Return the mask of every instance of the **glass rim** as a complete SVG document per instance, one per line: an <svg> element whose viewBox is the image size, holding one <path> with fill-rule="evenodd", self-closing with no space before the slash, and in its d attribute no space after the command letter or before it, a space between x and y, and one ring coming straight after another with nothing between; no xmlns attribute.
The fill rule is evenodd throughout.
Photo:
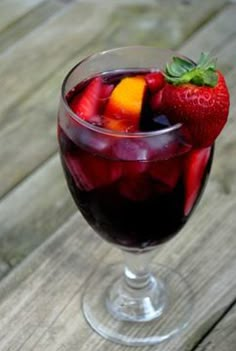
<svg viewBox="0 0 236 351"><path fill-rule="evenodd" d="M174 53L174 51L167 49L163 49L153 46L137 45L132 46L123 46L101 51L99 52L93 53L85 57L72 67L66 75L62 83L61 90L61 97L64 107L66 110L74 120L90 130L101 134L119 137L128 138L151 137L166 134L180 129L184 125L181 123L177 123L168 127L164 128L160 130L149 131L141 132L143 131L131 132L126 132L111 130L91 124L77 115L70 107L67 101L65 91L65 87L67 82L69 78L73 73L76 68L87 61L89 61L96 57L110 53L122 50L123 49L155 49Z"/></svg>

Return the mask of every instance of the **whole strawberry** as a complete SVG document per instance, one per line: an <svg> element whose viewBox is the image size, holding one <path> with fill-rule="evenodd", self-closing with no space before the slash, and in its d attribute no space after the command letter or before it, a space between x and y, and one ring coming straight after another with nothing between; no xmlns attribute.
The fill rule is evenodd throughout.
<svg viewBox="0 0 236 351"><path fill-rule="evenodd" d="M208 54L202 53L197 64L187 58L179 57L173 57L173 61L166 66L165 75L167 82L162 90L157 93L161 99L160 109L166 114L172 123L183 123L190 135L192 144L196 147L206 147L211 145L224 127L228 117L230 101L229 100L229 92L224 78L221 72L216 69L216 65L214 61L210 59Z"/></svg>

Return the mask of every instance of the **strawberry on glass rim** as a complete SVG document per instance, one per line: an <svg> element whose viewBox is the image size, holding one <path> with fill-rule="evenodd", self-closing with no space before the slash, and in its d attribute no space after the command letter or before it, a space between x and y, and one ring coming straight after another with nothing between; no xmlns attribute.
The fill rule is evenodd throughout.
<svg viewBox="0 0 236 351"><path fill-rule="evenodd" d="M183 123L190 135L192 146L199 148L211 146L223 128L226 122L228 117L230 101L228 89L223 75L216 67L215 61L209 57L208 53L201 53L199 60L195 63L187 58L174 56L171 63L167 64L164 72L166 83L163 88L153 95L152 106L158 112L164 113L172 123Z"/></svg>

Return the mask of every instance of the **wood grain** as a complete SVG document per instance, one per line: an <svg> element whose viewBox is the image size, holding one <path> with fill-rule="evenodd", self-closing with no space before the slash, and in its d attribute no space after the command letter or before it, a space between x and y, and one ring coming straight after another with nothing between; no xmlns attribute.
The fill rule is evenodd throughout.
<svg viewBox="0 0 236 351"><path fill-rule="evenodd" d="M111 46L121 45L124 39L124 44L146 43L147 34L142 40L142 32L149 33L149 43L165 43L166 47L180 44L200 23L207 20L215 11L220 9L226 2L221 0L207 0L200 7L193 3L189 6L178 6L178 11L172 13L170 3L161 6L147 5L124 5L120 7L112 7L112 3L96 6L90 3L74 3L69 9L65 7L65 12L54 16L50 22L37 31L33 31L17 45L13 46L11 50L7 50L0 58L0 75L4 83L1 87L2 103L0 107L0 122L5 121L4 111L8 111L9 106L29 96L34 86L38 86L51 74L57 71L59 67L71 57L75 56L82 47L90 42L93 37L103 30L108 33L111 29L109 25L113 22L118 23L115 33L110 33L109 37L112 37ZM194 10L194 18L190 20L189 15ZM105 39L102 47L109 47ZM18 87L18 82L22 82L20 90ZM92 44L89 50L93 51ZM156 37L157 32L160 38ZM43 58L44 65L41 64ZM64 49L66 42L66 51Z"/></svg>
<svg viewBox="0 0 236 351"><path fill-rule="evenodd" d="M236 326L236 306L233 307L224 317L220 322L214 329L199 346L195 351L218 351L216 350L225 351L235 351L236 343L236 332L235 334Z"/></svg>
<svg viewBox="0 0 236 351"><path fill-rule="evenodd" d="M68 219L73 212L78 212L67 189L58 156L57 155L49 160L37 171L27 178L27 180L13 190L0 204L0 221L1 225L0 240L0 257L12 267L19 263L32 251L37 247Z"/></svg>
<svg viewBox="0 0 236 351"><path fill-rule="evenodd" d="M55 236L18 268L17 272L8 276L4 281L3 289L0 285L0 293L4 295L0 308L0 350L7 350L10 344L11 351L20 350L72 350L91 350L96 344L96 350L103 350L108 347L111 351L119 350L120 346L105 341L90 330L83 318L79 305L83 285L91 274L94 268L98 269L119 258L119 254L114 249L107 255L108 246L104 243L99 244L99 238L83 223L77 213ZM236 266L236 259L235 254L236 242L234 233L236 229L235 217L236 197L220 194L216 190L216 186L212 183L207 190L202 204L182 233L163 247L157 254L156 260L160 262L177 268L188 280L192 287L195 294L196 305L190 329L177 338L173 339L168 343L156 346L155 350L169 351L175 349L191 350L193 347L221 316L227 307L234 300L236 284L234 277ZM24 277L23 282L15 281L15 275ZM6 290L11 294L6 297ZM152 349L144 346L143 350ZM130 348L121 347L126 351ZM225 203L222 211L222 203Z"/></svg>
<svg viewBox="0 0 236 351"><path fill-rule="evenodd" d="M45 1L36 6L23 16L20 17L13 22L9 24L6 28L1 31L0 36L0 53L7 49L7 48L11 46L37 27L43 24L53 15L67 4L66 1L64 4L57 0L48 0L50 1ZM25 1L22 2L25 3Z"/></svg>
<svg viewBox="0 0 236 351"><path fill-rule="evenodd" d="M3 278L12 268L10 264L3 258L1 256L0 263L0 279L4 279Z"/></svg>
<svg viewBox="0 0 236 351"><path fill-rule="evenodd" d="M2 102L0 106L0 147L0 161L3 165L0 174L0 196L5 194L51 155L56 150L55 131L55 118L57 111L59 88L64 75L80 59L93 51L97 51L118 45L129 45L132 37L133 43L158 44L165 43L165 46L177 45L197 23L202 21L219 7L220 2L207 1L200 9L195 9L194 4L187 6L179 6L177 12L172 15L169 2L164 8L157 5L124 5L119 7L116 3L115 9L108 6L96 8L90 4L74 4L57 14L41 28L32 32L17 45L0 57L0 75L2 79L1 90ZM171 35L167 36L166 33L179 33L177 26L181 26L181 35L172 42ZM188 14L194 9L195 11L194 21L183 21L183 17L189 18ZM161 21L162 15L166 15L165 25ZM227 29L231 35L230 25ZM173 26L168 29L166 25ZM67 48L63 50L66 42ZM19 90L19 82L21 82L21 87ZM169 12L171 16L167 20ZM124 27L127 33L123 33ZM9 162L3 162L7 158ZM74 25L79 22L79 26ZM11 144L7 140L12 140ZM20 153L15 152L20 149Z"/></svg>
<svg viewBox="0 0 236 351"><path fill-rule="evenodd" d="M0 256L4 260L3 264L14 266L22 260L33 250L57 229L76 210L66 188L57 157L49 159L57 149L56 134L56 116L59 97L59 88L62 77L76 59L72 58L67 63L66 68L51 77L42 87L38 89L27 99L11 110L13 116L19 116L0 131L0 158L1 162L0 187L2 194L18 184L17 188L4 198L0 204L2 210L0 216ZM234 165L227 162L222 151L222 157L217 153L219 161L215 164L216 172L213 178L223 191L228 191L232 187L234 176ZM235 150L234 143L234 123L234 119L232 117L226 130L219 139L226 143L225 150L233 156ZM214 22L215 28L219 27L218 17L208 24L212 29L212 41L214 46ZM229 20L230 25L224 30L224 38L232 35L232 24ZM35 172L21 186L20 181L30 172ZM203 38L208 42L204 28L202 34L201 45L205 46ZM222 13L223 18L228 18L229 9ZM197 40L196 51L201 32L199 31L198 36L193 38ZM35 199L33 208L29 211L29 206L33 201ZM8 220L13 217L13 213L18 214L14 220ZM61 203L61 207L57 208L54 203ZM231 7L230 13L234 13L235 7ZM46 196L46 194L53 192L53 196ZM34 189L31 184L39 184ZM81 51L81 55L85 52L88 48ZM42 162L42 169L37 169ZM19 205L23 210L19 213ZM47 223L43 220L46 215ZM96 45L102 45L102 37L101 42ZM183 45L185 50L188 45ZM56 191L56 185L58 189L58 195ZM50 219L47 212L50 211ZM24 191L20 190L23 185ZM8 162L4 162L7 158Z"/></svg>
<svg viewBox="0 0 236 351"><path fill-rule="evenodd" d="M0 334L2 351L10 345L12 350L60 350L92 350L95 344L98 351L108 347L111 350L120 350L119 346L105 342L88 328L81 313L78 313L81 285L92 272L92 266L99 267L101 258L104 258L108 246L104 243L99 246L99 240L85 224L77 213L57 234L38 250L4 281L0 289L0 295L2 299L0 313L4 326L0 325ZM215 161L211 178L201 205L189 224L183 231L181 235L164 246L156 256L159 261L178 268L191 283L196 295L197 305L195 310L194 321L191 327L191 334L185 333L181 338L175 339L169 343L160 347L155 347L156 350L171 350L176 349L191 350L223 314L235 297L235 282L234 277L236 266L235 249L236 249L234 212L236 208L235 198L236 186L235 172L231 193L225 193L215 178L215 174L219 161L219 155L225 156L223 144L219 142L218 155ZM118 258L118 254L113 250L105 260L110 263ZM83 246L86 239L89 245L96 245L91 247ZM6 327L15 332L5 333ZM81 235L77 233L77 228L81 228ZM87 266L91 268L87 275ZM10 290L10 297L6 297Z"/></svg>
<svg viewBox="0 0 236 351"><path fill-rule="evenodd" d="M19 182L39 164L49 157L56 148L55 131L61 81L69 68L71 63L75 64L79 58L77 53L87 41L97 35L97 31L105 26L106 20L95 22L96 16L105 16L109 10L99 9L95 10L85 4L84 7L79 6L79 12L73 7L64 11L68 14L60 15L41 30L41 34L37 33L23 40L30 46L26 47L22 44L11 52L1 57L6 67L1 69L8 75L6 79L2 76L4 83L1 88L2 103L6 97L5 111L1 113L1 139L5 146L1 153L0 158L3 168L0 177L0 195L4 194ZM19 101L11 104L14 99L28 89L34 86L33 90ZM75 30L73 22L79 20L82 25ZM28 61L23 58L29 50L31 54ZM87 34L90 25L93 20L93 31ZM57 42L55 51L47 49ZM68 49L64 51L64 44L68 40ZM58 64L62 64L66 67L58 69ZM42 55L44 55L44 64L42 69ZM19 90L19 82L24 82ZM4 143L11 138L12 143ZM22 153L16 153L19 147ZM80 43L79 49L75 43ZM3 161L9 159L8 163ZM20 63L16 65L18 59Z"/></svg>
<svg viewBox="0 0 236 351"><path fill-rule="evenodd" d="M204 1L201 5L194 1L180 1L173 12L173 1L130 0L110 1L71 1L2 0L0 4L1 17L5 8L6 18L0 25L2 49L7 48L0 57L1 96L0 113L0 197L0 277L5 276L0 283L0 351L74 351L107 350L114 351L131 349L105 341L88 327L80 309L80 299L85 284L95 271L121 258L120 253L95 235L78 212L67 189L56 150L55 126L60 84L63 77L74 63L91 52L119 45L140 44L179 47L180 51L193 58L201 50L210 51L219 57L219 65L226 75L233 97L236 93L236 69L235 65L236 39L235 22L236 6L225 1L215 0ZM188 279L194 291L196 304L191 325L183 334L167 343L156 346L154 350L171 351L175 350L190 351L235 350L235 337L236 309L232 307L235 301L236 239L235 235L236 187L235 134L236 122L235 118L236 104L232 97L230 120L218 140L211 176L202 201L189 223L177 237L159 249L154 260L175 267ZM38 21L33 21L34 15L38 14ZM142 347L146 351L154 348Z"/></svg>
<svg viewBox="0 0 236 351"><path fill-rule="evenodd" d="M46 0L26 0L22 1L16 0L1 0L0 5L0 12L1 16L0 27L0 32L3 31L1 30L17 20L19 18L23 16L32 9L41 3Z"/></svg>
<svg viewBox="0 0 236 351"><path fill-rule="evenodd" d="M225 10L219 12L212 21L208 21L189 37L181 47L181 52L193 59L198 59L199 53L199 48L203 51L209 52L216 56L217 52L217 57L224 46L231 42L231 40L235 38L236 34L236 29L234 24L236 12L236 4L226 6ZM220 55L220 60L224 57L223 52L221 57Z"/></svg>
<svg viewBox="0 0 236 351"><path fill-rule="evenodd" d="M40 85L54 73L58 71L62 64L72 57L77 55L79 49L88 43L99 31L103 29L107 22L110 5L105 8L100 7L96 8L92 5L75 3L54 15L46 25L31 32L14 46L4 52L0 57L0 75L3 82L1 89L2 103L0 109L2 113L0 117L2 127L11 119L16 117L9 114L10 107L14 103L19 104L23 99L27 99ZM5 118L6 114L8 117L7 121ZM19 90L19 82L21 83ZM81 25L74 25L78 23Z"/></svg>
<svg viewBox="0 0 236 351"><path fill-rule="evenodd" d="M3 283L0 295L4 296L7 290L9 294L8 284L12 285L10 294L12 299L22 303L15 303L16 310L9 313L9 309L5 300L1 306L1 320L4 324L8 321L11 325L15 335L17 324L24 333L11 346L11 350L26 349L25 336L27 334L29 338L35 333L36 338L47 331L48 327L61 311L61 297L65 298L69 304L72 296L76 296L77 292L92 272L94 268L94 262L98 263L104 256L108 249L107 245L99 240L96 236L92 238L90 230L85 222L82 222L78 214L71 219L70 224L64 225L58 232L53 240L49 240L46 245L38 250L44 255L34 262L30 259L22 264L23 270L19 269L18 273L18 277L24 278L27 282L27 286L23 287L22 282L9 279ZM35 314L40 313L40 319L39 323L34 321L30 322L31 317L31 313L27 299L28 291L30 291L35 298ZM7 350L8 347L9 337L4 330L0 337L0 348ZM23 307L22 313L24 324L18 325L16 315ZM47 277L51 280L56 290L53 292L48 284L42 280ZM34 285L35 269L39 274L36 285ZM47 303L45 299L44 301L45 296L42 291L49 292ZM20 291L14 289L18 284L24 289ZM56 302L57 309L56 311L51 303L52 300ZM92 255L93 260L88 259L88 252ZM37 305L39 301L43 302L43 306ZM47 266L49 268L49 272L44 271ZM73 252L70 251L73 246ZM80 259L84 256L84 260ZM74 266L73 270L71 265Z"/></svg>

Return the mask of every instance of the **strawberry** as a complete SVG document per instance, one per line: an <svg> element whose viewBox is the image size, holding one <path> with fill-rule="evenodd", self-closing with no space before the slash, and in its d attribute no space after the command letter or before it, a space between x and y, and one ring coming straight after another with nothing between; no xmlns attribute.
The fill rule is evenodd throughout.
<svg viewBox="0 0 236 351"><path fill-rule="evenodd" d="M78 154L69 153L65 156L64 160L77 186L82 190L90 191L96 188L99 188L110 184L116 181L121 177L122 173L122 165L118 163L114 165L111 161L83 152L78 155Z"/></svg>
<svg viewBox="0 0 236 351"><path fill-rule="evenodd" d="M158 91L164 87L165 83L165 78L162 72L160 71L156 72L152 72L146 75L145 78L148 87L151 93L154 93Z"/></svg>
<svg viewBox="0 0 236 351"><path fill-rule="evenodd" d="M93 117L98 113L99 105L99 101L102 93L103 93L102 89L103 85L101 77L96 77L89 83L83 92L82 95L77 95L72 101L70 105L70 106L74 113L75 113L81 118L87 121L92 121Z"/></svg>
<svg viewBox="0 0 236 351"><path fill-rule="evenodd" d="M166 66L165 76L168 83L163 87L161 95L161 107L162 113L166 114L172 123L183 123L190 133L192 144L196 147L206 147L212 144L223 128L227 120L229 111L229 92L224 78L221 72L216 69L215 62L209 58L208 54L202 53L197 64L185 58L173 57L173 62ZM157 104L160 109L160 103L157 98Z"/></svg>
<svg viewBox="0 0 236 351"><path fill-rule="evenodd" d="M162 99L163 89L161 89L152 96L150 101L151 107L155 112L159 112L159 109L161 112L162 104Z"/></svg>
<svg viewBox="0 0 236 351"><path fill-rule="evenodd" d="M172 158L172 159L161 161L157 161L152 163L149 170L149 173L153 180L157 181L159 185L163 185L163 189L168 192L168 191L172 191L176 185L179 179L181 172L181 163L179 158Z"/></svg>
<svg viewBox="0 0 236 351"><path fill-rule="evenodd" d="M184 177L185 195L184 214L187 216L192 209L198 197L201 188L203 177L206 171L206 167L210 156L211 150L210 146L209 148L197 149L193 150L187 154L184 166Z"/></svg>
<svg viewBox="0 0 236 351"><path fill-rule="evenodd" d="M129 177L133 177L139 174L143 173L148 169L149 165L149 163L148 162L136 161L124 161L123 164L123 175Z"/></svg>
<svg viewBox="0 0 236 351"><path fill-rule="evenodd" d="M146 174L137 174L136 176L128 177L122 177L119 183L119 190L121 195L127 198L132 201L143 201L150 197L152 193L151 183L149 179L144 175Z"/></svg>
<svg viewBox="0 0 236 351"><path fill-rule="evenodd" d="M113 89L114 89L114 85L112 84L103 84L101 92L101 97L99 97L103 100L107 100L108 98L111 94Z"/></svg>

